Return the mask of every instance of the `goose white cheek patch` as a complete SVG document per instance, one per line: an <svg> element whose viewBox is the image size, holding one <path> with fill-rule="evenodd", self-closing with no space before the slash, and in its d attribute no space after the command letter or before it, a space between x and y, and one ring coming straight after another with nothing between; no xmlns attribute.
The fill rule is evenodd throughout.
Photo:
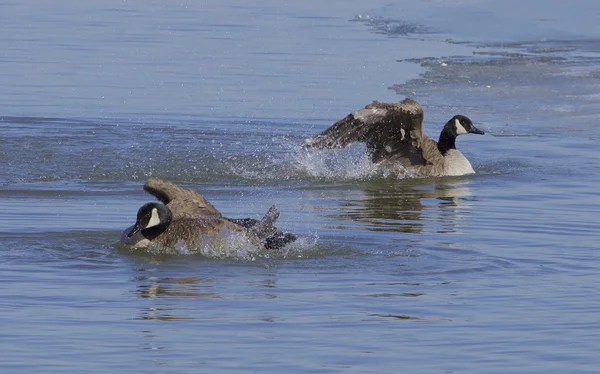
<svg viewBox="0 0 600 374"><path fill-rule="evenodd" d="M152 209L151 217L146 227L147 228L153 227L158 225L160 222L160 221L156 207Z"/></svg>
<svg viewBox="0 0 600 374"><path fill-rule="evenodd" d="M457 118L456 120L455 118L455 123L456 131L457 135L467 134L468 133L464 127Z"/></svg>

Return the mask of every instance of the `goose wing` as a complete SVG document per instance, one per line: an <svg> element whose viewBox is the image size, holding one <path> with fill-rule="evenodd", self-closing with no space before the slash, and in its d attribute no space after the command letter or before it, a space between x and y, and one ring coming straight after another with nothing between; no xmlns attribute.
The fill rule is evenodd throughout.
<svg viewBox="0 0 600 374"><path fill-rule="evenodd" d="M224 217L224 219L241 226L247 229L249 233L258 239L258 241L263 242L265 249L277 249L282 247L289 243L294 242L297 238L297 236L291 233L287 233L282 231L276 227L274 225L279 216L279 212L275 206L273 205L267 212L264 217L260 220L250 218L238 219L233 219Z"/></svg>
<svg viewBox="0 0 600 374"><path fill-rule="evenodd" d="M196 192L179 186L171 182L160 179L152 178L147 181L144 186L144 190L154 196L171 210L173 216L173 220L185 218L195 218L205 216L221 217L221 213L204 198L203 196Z"/></svg>
<svg viewBox="0 0 600 374"><path fill-rule="evenodd" d="M276 227L274 225L280 214L275 205L273 205L267 212L261 220L256 222L253 226L249 227L248 231L256 237L263 245L267 249L277 249L282 247L289 243L294 242L297 238L294 234L288 233L284 233Z"/></svg>
<svg viewBox="0 0 600 374"><path fill-rule="evenodd" d="M350 114L317 136L305 140L304 146L318 148L343 148L354 142L362 142L367 144L367 148L374 162L393 157L407 158L411 164L423 164L427 162L423 156L421 147L424 139L423 130L423 109L419 103L408 98L399 103L386 103L375 101L363 108Z"/></svg>
<svg viewBox="0 0 600 374"><path fill-rule="evenodd" d="M274 225L280 214L278 210L275 205L272 205L263 218L254 225L249 228L249 231L255 234L259 239L264 240L269 237L273 235L277 232L277 228Z"/></svg>
<svg viewBox="0 0 600 374"><path fill-rule="evenodd" d="M368 143L385 138L402 138L402 134L413 133L422 134L423 118L422 106L412 99L406 99L399 103L387 103L375 101L365 107L350 114L317 136L305 140L304 145L308 147L321 148L343 148L354 142L363 142Z"/></svg>

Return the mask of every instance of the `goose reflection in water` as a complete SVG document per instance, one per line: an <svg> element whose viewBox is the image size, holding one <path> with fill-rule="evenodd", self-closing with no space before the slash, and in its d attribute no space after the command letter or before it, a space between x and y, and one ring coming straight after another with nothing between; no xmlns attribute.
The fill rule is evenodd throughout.
<svg viewBox="0 0 600 374"><path fill-rule="evenodd" d="M205 299L218 299L222 297L216 292L211 292L215 280L211 278L193 277L167 277L137 276L134 281L139 284L136 287L135 292L142 298L182 298ZM175 311L171 302L161 302L150 307L141 309L140 314L136 319L147 320L175 321L193 319L193 317L181 315L186 311L181 310Z"/></svg>
<svg viewBox="0 0 600 374"><path fill-rule="evenodd" d="M359 184L360 189L345 192L341 194L341 201L333 213L326 216L334 220L358 222L365 224L364 229L370 231L380 231L418 233L425 231L425 226L440 224L433 230L439 232L457 232L457 223L463 219L468 212L473 196L473 192L468 186L470 182L469 178L449 178L440 180L436 179L433 183L431 179L399 180L373 180Z"/></svg>
<svg viewBox="0 0 600 374"><path fill-rule="evenodd" d="M175 321L186 320L192 320L200 318L208 318L208 314L201 307L207 301L214 307L215 303L227 303L227 299L240 297L237 294L222 294L223 287L222 280L212 277L177 277L146 275L133 277L132 281L135 285L133 292L142 298L149 299L151 306L146 306L140 309L134 319L145 320ZM259 278L252 277L246 278L246 272L240 279L240 286L245 284L254 288L264 289L263 293L252 293L252 298L265 300L277 298L273 290L278 284L276 273L269 270L250 268L261 273ZM260 320L269 320L276 317L268 313L263 316L261 312L255 319ZM219 318L223 313L218 309L211 309L212 317ZM136 270L146 273L154 273L155 269L142 269ZM188 304L176 301L173 299L190 299Z"/></svg>
<svg viewBox="0 0 600 374"><path fill-rule="evenodd" d="M169 297L187 297L201 299L212 299L221 297L217 293L211 292L200 292L202 288L206 288L205 284L215 282L210 278L187 277L181 278L165 278L143 277L138 277L138 280L144 280L149 283L138 285L136 291L142 298Z"/></svg>

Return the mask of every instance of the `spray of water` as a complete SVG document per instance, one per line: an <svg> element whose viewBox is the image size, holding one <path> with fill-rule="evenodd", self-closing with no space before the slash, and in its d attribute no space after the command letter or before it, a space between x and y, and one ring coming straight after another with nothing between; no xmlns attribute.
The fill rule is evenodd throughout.
<svg viewBox="0 0 600 374"><path fill-rule="evenodd" d="M155 255L160 256L168 255L175 256L182 256L197 255L212 259L222 259L253 262L254 261L268 259L292 259L311 258L322 254L322 250L318 246L318 238L316 235L298 238L296 241L276 250L267 250L260 246L250 242L244 234L236 232L225 231L216 236L203 236L200 244L194 247L188 246L183 242L179 242L173 247L163 247L155 244L151 244L145 248L131 249L134 253Z"/></svg>
<svg viewBox="0 0 600 374"><path fill-rule="evenodd" d="M305 149L300 146L297 141L286 139L280 139L279 143L274 144L268 149L257 150L257 154L247 157L233 157L228 159L228 172L244 179L266 181L277 181L322 179L331 180L363 180L381 177L394 177L398 178L411 177L402 167L387 168L372 163L362 144L356 144L345 149L327 150Z"/></svg>

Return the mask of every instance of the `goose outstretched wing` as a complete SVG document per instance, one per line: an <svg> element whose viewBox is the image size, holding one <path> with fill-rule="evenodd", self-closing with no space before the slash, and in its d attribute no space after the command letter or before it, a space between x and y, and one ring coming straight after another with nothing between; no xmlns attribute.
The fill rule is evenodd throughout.
<svg viewBox="0 0 600 374"><path fill-rule="evenodd" d="M386 103L375 101L362 109L355 111L336 123L319 135L305 140L304 146L308 148L343 148L354 142L362 142L366 144L374 162L393 156L406 157L415 162L425 163L420 148L423 135L423 110L420 104L411 99L406 99L399 103Z"/></svg>

